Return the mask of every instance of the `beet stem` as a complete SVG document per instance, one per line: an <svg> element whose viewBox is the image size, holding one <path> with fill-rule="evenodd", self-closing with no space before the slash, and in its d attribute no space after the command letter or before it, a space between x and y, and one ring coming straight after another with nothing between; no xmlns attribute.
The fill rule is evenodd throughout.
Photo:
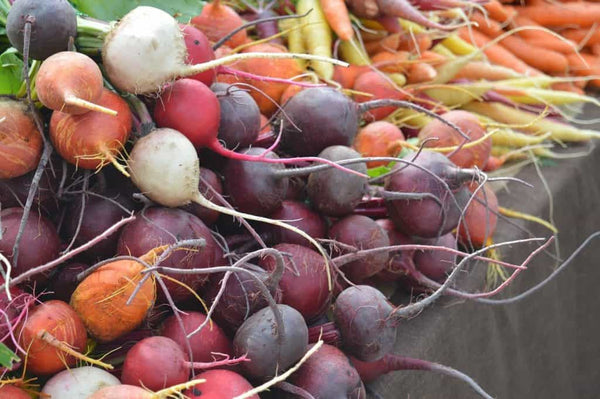
<svg viewBox="0 0 600 399"><path fill-rule="evenodd" d="M392 316L396 318L404 318L413 316L437 300L443 293L453 282L459 274L464 266L473 258L491 249L509 245L538 241L545 241L545 238L533 238L529 239L516 240L490 245L476 251L470 254L459 262L441 286L433 294L418 302L408 305L405 307L394 310Z"/></svg>
<svg viewBox="0 0 600 399"><path fill-rule="evenodd" d="M421 106L406 101L389 99L378 99L358 104L358 109L361 114L371 109L389 106L395 106L403 108L406 108L421 112L431 117L439 120L459 133L464 138L468 141L470 141L470 137L465 134L457 125L452 122L448 121L441 116Z"/></svg>
<svg viewBox="0 0 600 399"><path fill-rule="evenodd" d="M433 371L445 375L459 379L466 383L481 396L487 399L493 399L493 397L483 390L480 385L475 382L472 378L464 373L453 368L436 363L424 360L389 354L385 356L383 361L386 363L390 370L412 370Z"/></svg>
<svg viewBox="0 0 600 399"><path fill-rule="evenodd" d="M251 360L244 355L240 357L231 359L229 355L225 354L217 353L225 358L220 360L216 360L212 362L199 362L185 361L186 368L187 367L194 370L199 369L204 370L218 367L227 366L231 366L236 365L243 362L250 362Z"/></svg>
<svg viewBox="0 0 600 399"><path fill-rule="evenodd" d="M301 87L325 87L327 84L318 84L300 81L296 81L291 79L286 79L259 75L248 72L243 71L225 66L219 66L218 69L218 73L244 77L245 78L259 81L277 83L281 83L291 85L295 85Z"/></svg>
<svg viewBox="0 0 600 399"><path fill-rule="evenodd" d="M293 18L302 18L308 15L312 10L312 9L301 15L288 15L272 17L264 18L248 22L234 29L215 43L212 48L214 52L227 41L237 33L249 27L257 25L261 23Z"/></svg>
<svg viewBox="0 0 600 399"><path fill-rule="evenodd" d="M397 200L422 200L426 198L432 199L434 201L441 207L442 203L440 199L436 196L430 193L423 193L413 192L415 193L407 192L396 192L379 189L373 194L380 197L390 201Z"/></svg>
<svg viewBox="0 0 600 399"><path fill-rule="evenodd" d="M368 176L348 168L343 167L335 162L323 158L315 157L306 157L284 158L269 158L264 155L255 156L236 152L222 146L216 138L210 146L209 144L209 149L220 155L228 158L251 162L260 162L274 164L284 164L284 165L302 162L317 162L326 164L329 166L357 176L367 178Z"/></svg>
<svg viewBox="0 0 600 399"><path fill-rule="evenodd" d="M498 305L512 304L525 298L541 289L567 267L575 258L592 240L600 236L600 231L596 231L596 232L587 237L579 247L557 268L546 278L534 286L518 295L510 298L497 300L489 299L480 299L479 302L487 304Z"/></svg>
<svg viewBox="0 0 600 399"><path fill-rule="evenodd" d="M41 340L61 351L78 359L104 368L110 370L115 368L111 365L103 362L99 360L90 358L74 350L70 346L59 340L46 330L40 330L36 335L37 339Z"/></svg>

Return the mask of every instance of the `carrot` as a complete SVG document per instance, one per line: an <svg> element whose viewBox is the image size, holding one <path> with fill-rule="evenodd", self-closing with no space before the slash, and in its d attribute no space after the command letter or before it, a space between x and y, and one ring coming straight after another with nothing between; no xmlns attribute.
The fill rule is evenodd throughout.
<svg viewBox="0 0 600 399"><path fill-rule="evenodd" d="M421 83L433 81L437 77L437 72L435 68L427 63L417 62L410 65L407 72L407 83L412 84Z"/></svg>
<svg viewBox="0 0 600 399"><path fill-rule="evenodd" d="M600 56L600 43L596 43L596 44L590 46L591 51L594 55L599 56Z"/></svg>
<svg viewBox="0 0 600 399"><path fill-rule="evenodd" d="M359 65L364 66L370 64L369 57L356 39L354 38L349 41L340 41L339 48L339 52L341 59L353 65Z"/></svg>
<svg viewBox="0 0 600 399"><path fill-rule="evenodd" d="M569 70L577 76L588 76L593 75L600 76L600 57L589 54L583 53L578 54L571 54L567 55L567 59L569 64ZM596 87L600 87L600 78L596 78L589 81L588 85Z"/></svg>
<svg viewBox="0 0 600 399"><path fill-rule="evenodd" d="M376 99L391 99L404 100L406 99L406 95L395 88L382 72L373 71L369 71L360 75L356 80L353 89L359 92L368 93L372 94L372 96L356 95L354 99L358 102L363 102ZM384 118L395 111L396 107L390 106L392 107L382 107L370 110L365 115L365 120L379 120Z"/></svg>
<svg viewBox="0 0 600 399"><path fill-rule="evenodd" d="M566 39L562 40L548 32L541 30L528 29L517 32L518 36L524 39L529 43L535 46L540 47L567 54L576 51L576 43ZM537 27L542 28L542 26L530 19L521 15L517 15L513 20L512 25L515 27Z"/></svg>
<svg viewBox="0 0 600 399"><path fill-rule="evenodd" d="M340 84L343 88L348 89L352 88L358 76L363 73L371 69L367 66L350 65L349 67L343 67L335 65L334 68L334 72L333 79Z"/></svg>
<svg viewBox="0 0 600 399"><path fill-rule="evenodd" d="M379 40L371 41L365 43L365 49L369 55L375 54L382 51L393 51L398 49L400 42L402 34L398 33L390 34Z"/></svg>
<svg viewBox="0 0 600 399"><path fill-rule="evenodd" d="M304 19L305 24L302 28L305 46L310 54L323 56L332 58L332 44L333 42L330 28L318 0L299 0L295 7L298 14L304 14L313 9ZM326 80L331 80L333 75L333 64L325 62L315 62L311 61L310 65L318 75Z"/></svg>
<svg viewBox="0 0 600 399"><path fill-rule="evenodd" d="M407 51L413 53L421 53L431 48L432 44L432 38L430 34L426 33L418 33L413 35L405 34L400 37L400 42L397 50L403 51Z"/></svg>
<svg viewBox="0 0 600 399"><path fill-rule="evenodd" d="M470 18L471 21L477 23L477 29L486 35L490 37L496 37L503 33L503 29L501 24L494 20L485 17L480 13L474 13Z"/></svg>
<svg viewBox="0 0 600 399"><path fill-rule="evenodd" d="M486 3L482 5L488 13L489 17L494 20L500 22L505 22L512 19L518 13L515 9L509 6L502 5L498 0L491 0Z"/></svg>
<svg viewBox="0 0 600 399"><path fill-rule="evenodd" d="M593 29L568 29L561 32L564 37L571 40L575 42L579 45L592 45L600 43L600 28L596 27Z"/></svg>
<svg viewBox="0 0 600 399"><path fill-rule="evenodd" d="M541 48L532 45L520 38L515 36L509 36L499 42L500 44L516 56L529 65L544 72L553 73L558 73L565 72L568 67L568 61L564 55L554 51Z"/></svg>
<svg viewBox="0 0 600 399"><path fill-rule="evenodd" d="M319 0L325 17L331 28L337 35L340 39L348 41L353 38L354 34L349 15L349 13L344 0Z"/></svg>
<svg viewBox="0 0 600 399"><path fill-rule="evenodd" d="M373 55L372 59L373 65L380 70L385 72L394 73L405 73L408 65L407 60L408 62L409 54L406 52L401 52L393 53L385 51Z"/></svg>
<svg viewBox="0 0 600 399"><path fill-rule="evenodd" d="M581 95L585 94L585 91L581 88L576 85L572 82L558 82L551 85L551 89L558 91L563 91L572 92Z"/></svg>
<svg viewBox="0 0 600 399"><path fill-rule="evenodd" d="M494 81L514 78L521 76L513 70L502 66L489 64L489 63L478 61L471 61L462 67L454 77L458 79L464 78L474 80L483 80Z"/></svg>
<svg viewBox="0 0 600 399"><path fill-rule="evenodd" d="M540 71L530 66L518 58L505 48L498 43L487 48L484 52L489 61L495 64L507 67L523 74L532 75L539 75ZM490 38L475 29L470 32L465 28L461 28L458 32L462 39L479 47L483 47L490 42Z"/></svg>
<svg viewBox="0 0 600 399"><path fill-rule="evenodd" d="M302 35L301 26L302 22L293 18L281 20L278 27L282 30L289 29L289 32L287 36L287 46L289 51L293 53L305 53L305 48L304 41ZM297 65L298 63L299 68L304 69L306 65L306 60L298 59L296 61Z"/></svg>
<svg viewBox="0 0 600 399"><path fill-rule="evenodd" d="M600 4L595 4L588 2L573 3L553 5L544 5L523 7L519 9L519 14L532 20L544 26L551 27L558 27L572 25L583 27L589 27L600 21Z"/></svg>

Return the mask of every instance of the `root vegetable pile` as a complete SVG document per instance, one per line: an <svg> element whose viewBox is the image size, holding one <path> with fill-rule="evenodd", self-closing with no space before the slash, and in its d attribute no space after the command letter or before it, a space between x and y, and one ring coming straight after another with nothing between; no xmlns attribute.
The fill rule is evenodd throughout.
<svg viewBox="0 0 600 399"><path fill-rule="evenodd" d="M525 270L532 256L547 248L553 238L538 237L494 244L495 226L517 216L546 226L550 235L558 232L550 222L499 205L490 171L499 175L512 161L565 157L552 143L592 142L600 133L571 125L581 104L600 102L582 89L597 86L599 47L596 4L566 3L564 16L553 7L538 13L542 0L520 7L488 0L248 1L212 1L186 21L157 7L132 5L116 22L81 13L67 0L0 0L0 194L0 350L15 356L1 364L0 397L19 398L38 391L50 398L238 398L283 397L363 399L369 382L394 370L427 370L458 378L485 399L493 396L474 379L450 367L393 352L403 326L445 294L486 303ZM488 267L488 291L462 292L456 276L477 267ZM502 261L495 248L534 241L538 248L521 265ZM391 303L381 286L421 294L406 303Z"/></svg>

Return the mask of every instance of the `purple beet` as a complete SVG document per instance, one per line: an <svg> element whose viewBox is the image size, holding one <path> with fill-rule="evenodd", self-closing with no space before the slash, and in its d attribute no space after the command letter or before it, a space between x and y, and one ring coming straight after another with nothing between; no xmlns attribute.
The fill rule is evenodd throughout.
<svg viewBox="0 0 600 399"><path fill-rule="evenodd" d="M426 251L420 250L416 250L414 256L414 264L417 269L427 277L440 283L444 281L448 274L456 264L456 255L443 251L436 251L430 250ZM437 239L418 240L418 244L443 246L448 248L457 249L456 240L452 234L447 234Z"/></svg>
<svg viewBox="0 0 600 399"><path fill-rule="evenodd" d="M215 200L214 194L210 188L214 190L221 195L223 194L223 186L220 179L216 173L209 169L201 167L200 170L200 175L199 190L202 195L210 201L222 205ZM181 208L182 209L193 214L202 220L207 226L211 226L216 222L220 215L217 211L206 208L196 203L192 203ZM206 182L211 187L209 188L205 183Z"/></svg>
<svg viewBox="0 0 600 399"><path fill-rule="evenodd" d="M327 228L325 221L321 215L313 210L304 203L296 201L289 201L287 200L282 202L281 207L269 216L272 219L285 221L289 224L298 228L316 239L325 237ZM267 241L275 243L285 243L294 244L312 247L308 240L295 233L277 226L266 224L260 224L260 231L267 236Z"/></svg>

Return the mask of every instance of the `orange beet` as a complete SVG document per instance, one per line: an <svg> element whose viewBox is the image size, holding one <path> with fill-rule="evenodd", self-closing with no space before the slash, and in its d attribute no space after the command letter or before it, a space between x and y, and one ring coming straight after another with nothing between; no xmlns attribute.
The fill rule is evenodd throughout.
<svg viewBox="0 0 600 399"><path fill-rule="evenodd" d="M203 32L207 36L210 41L215 42L219 40L233 30L239 27L245 23L243 19L230 7L221 3L219 0L215 0L214 2L206 4L199 15L191 19L190 23ZM245 44L248 38L245 30L242 30L224 43L233 48Z"/></svg>
<svg viewBox="0 0 600 399"><path fill-rule="evenodd" d="M77 359L65 353L60 349L48 343L44 338L48 333L58 341L67 345L76 351L81 352L85 350L87 338L85 327L80 317L67 303L57 300L50 300L35 307L29 314L20 331L19 338L19 344L28 352L27 365L27 370L37 375L49 375L75 365Z"/></svg>
<svg viewBox="0 0 600 399"><path fill-rule="evenodd" d="M102 342L109 342L133 330L138 327L154 304L156 296L156 289L155 282L151 279L146 280L130 304L125 305L142 276L141 272L144 267L141 263L131 260L118 260L102 266L88 276L78 285L71 298L70 304L81 317L90 335Z"/></svg>
<svg viewBox="0 0 600 399"><path fill-rule="evenodd" d="M406 96L393 85L383 73L374 71L369 71L358 76L354 85L354 90L371 94L374 96L355 95L354 98L356 102L364 102L377 99L389 99L404 100ZM397 107L389 106L391 107L383 107L371 110L364 115L364 119L369 120L379 120L384 118L391 114Z"/></svg>
<svg viewBox="0 0 600 399"><path fill-rule="evenodd" d="M401 130L393 124L385 121L377 121L369 124L360 130L355 139L353 146L363 157L390 156L397 155L391 152L390 143L400 140L404 140L405 138ZM366 167L371 168L386 165L390 162L384 161L368 162Z"/></svg>
<svg viewBox="0 0 600 399"><path fill-rule="evenodd" d="M464 140L458 132L436 119L434 119L419 131L419 139L422 141L428 138L437 138L439 139L427 142L426 147L448 147L460 145ZM469 148L462 148L448 158L457 165L464 168L469 168L475 166L484 169L491 152L492 141L489 137L481 143ZM483 137L486 133L485 127L481 124L476 116L470 112L459 110L454 110L442 114L443 118L455 124L473 141Z"/></svg>
<svg viewBox="0 0 600 399"><path fill-rule="evenodd" d="M357 77L361 74L365 72L370 70L370 66L366 66L352 65L352 64L347 67L343 67L338 65L334 65L334 69L333 80L339 83L342 87L346 89L350 89L353 87Z"/></svg>
<svg viewBox="0 0 600 399"><path fill-rule="evenodd" d="M132 115L126 102L117 94L107 89L103 89L103 93L98 103L119 112L117 116L112 116L97 112L90 112L80 115L72 115L57 111L53 112L50 123L50 136L53 144L58 153L68 162L84 169L96 169L113 160L123 147L129 136L132 124Z"/></svg>
<svg viewBox="0 0 600 399"><path fill-rule="evenodd" d="M31 399L31 396L21 389L13 385L8 384L0 387L0 399Z"/></svg>
<svg viewBox="0 0 600 399"><path fill-rule="evenodd" d="M498 200L492 189L487 184L478 191L475 199L473 199L465 211L464 222L460 224L457 230L457 234L462 242L467 245L469 242L476 246L480 247L486 245L486 241L494 234L497 222L498 204ZM468 187L472 193L477 187L477 183L471 183Z"/></svg>
<svg viewBox="0 0 600 399"><path fill-rule="evenodd" d="M36 167L42 152L42 138L26 105L21 102L7 98L0 98L0 179L5 179L22 176L32 170Z"/></svg>

